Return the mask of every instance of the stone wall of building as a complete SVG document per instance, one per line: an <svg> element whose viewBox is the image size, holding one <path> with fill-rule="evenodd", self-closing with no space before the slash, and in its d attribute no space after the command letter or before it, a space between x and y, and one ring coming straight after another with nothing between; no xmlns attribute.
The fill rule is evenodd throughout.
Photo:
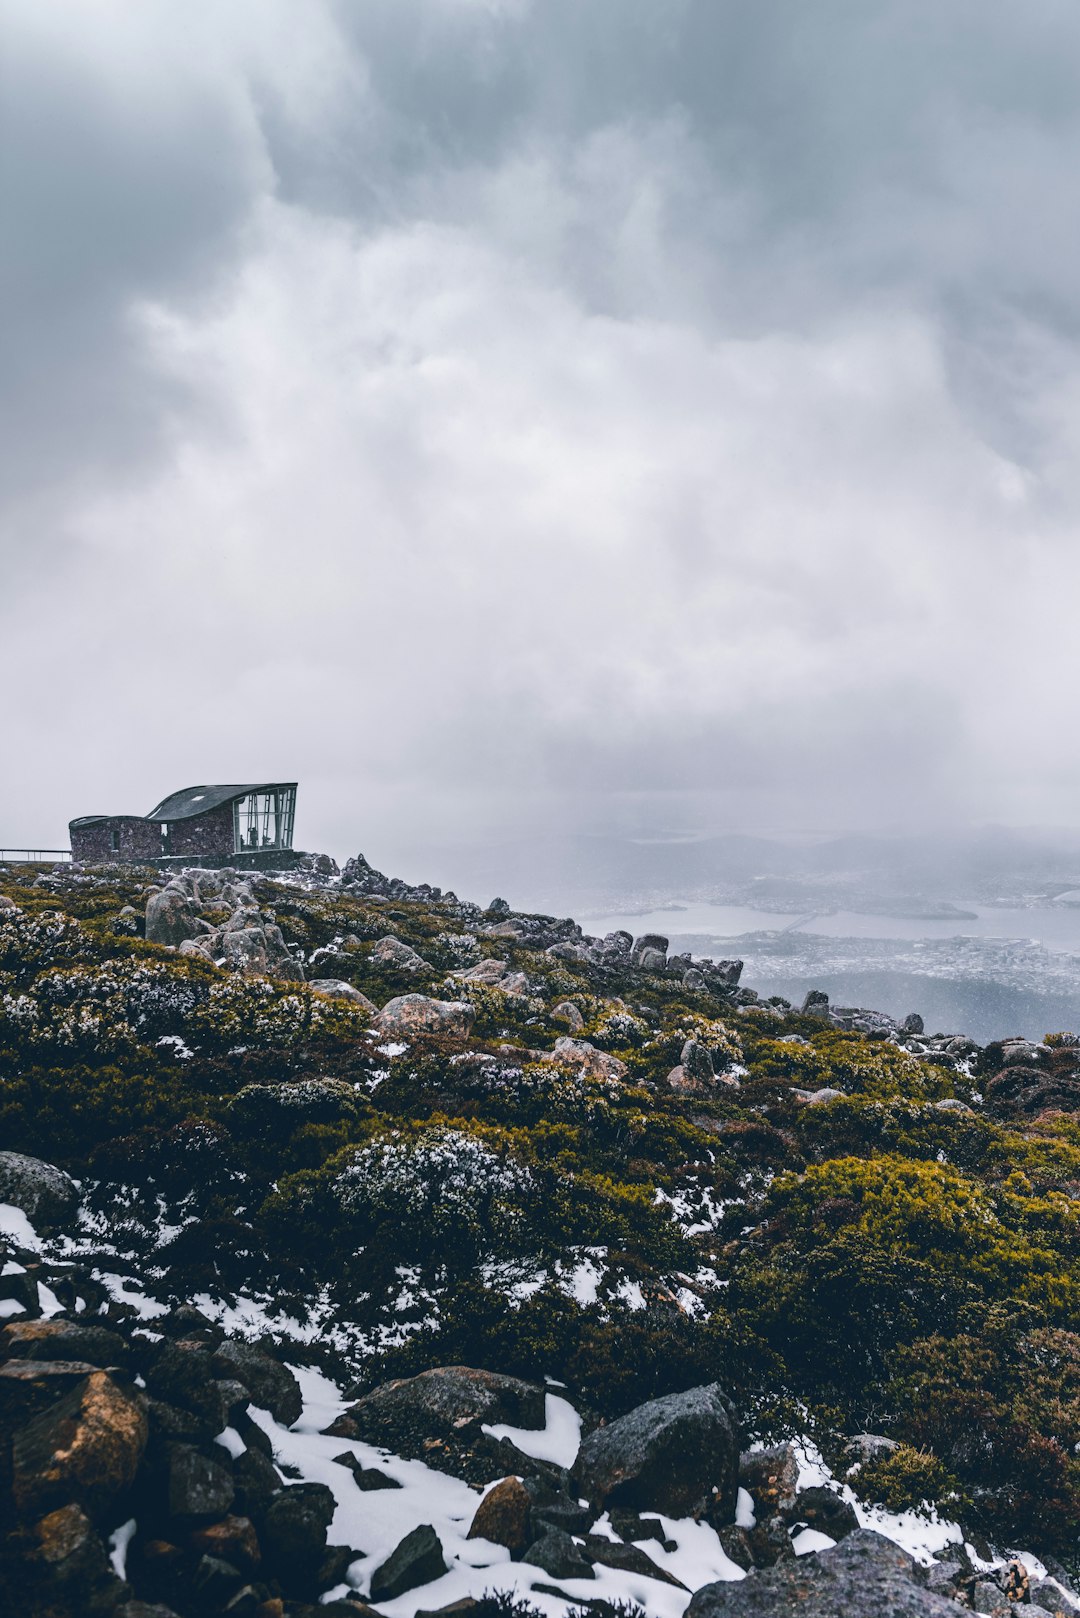
<svg viewBox="0 0 1080 1618"><path fill-rule="evenodd" d="M160 825L136 816L97 817L87 825L72 824L69 828L73 860L94 863L106 863L116 861L155 861L162 852Z"/></svg>
<svg viewBox="0 0 1080 1618"><path fill-rule="evenodd" d="M234 851L233 805L225 803L203 814L170 823L165 852L174 857L208 857L214 861L228 859Z"/></svg>

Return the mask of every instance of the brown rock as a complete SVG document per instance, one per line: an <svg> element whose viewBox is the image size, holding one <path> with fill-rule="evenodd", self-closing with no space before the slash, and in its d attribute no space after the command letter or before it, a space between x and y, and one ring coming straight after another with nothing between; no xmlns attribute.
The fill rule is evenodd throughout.
<svg viewBox="0 0 1080 1618"><path fill-rule="evenodd" d="M10 1322L0 1333L0 1356L18 1360L53 1361L82 1361L102 1368L127 1363L128 1349L123 1338L104 1327L96 1325L79 1325L66 1320L36 1320Z"/></svg>
<svg viewBox="0 0 1080 1618"><path fill-rule="evenodd" d="M0 1367L0 1426L9 1432L54 1403L94 1371L95 1367L83 1361L11 1361Z"/></svg>
<svg viewBox="0 0 1080 1618"><path fill-rule="evenodd" d="M515 1477L508 1477L495 1485L484 1497L477 1509L468 1534L468 1538L482 1538L507 1548L513 1557L520 1555L535 1538L531 1526L531 1496L521 1481Z"/></svg>
<svg viewBox="0 0 1080 1618"><path fill-rule="evenodd" d="M129 1593L129 1588L112 1570L104 1545L87 1516L77 1505L69 1504L48 1514L35 1525L33 1535L36 1543L32 1552L30 1570L37 1589L34 1611L52 1614L92 1615L112 1611L118 1601Z"/></svg>
<svg viewBox="0 0 1080 1618"><path fill-rule="evenodd" d="M12 1454L14 1498L19 1509L26 1513L42 1512L60 1503L77 1502L92 1516L108 1508L112 1501L132 1484L147 1443L148 1427L143 1398L136 1391L120 1387L106 1372L95 1370L52 1407L43 1411L15 1434Z"/></svg>
<svg viewBox="0 0 1080 1618"><path fill-rule="evenodd" d="M196 1530L190 1537L190 1543L194 1549L225 1560L244 1571L253 1570L261 1563L261 1552L255 1528L249 1518L230 1514L213 1523Z"/></svg>

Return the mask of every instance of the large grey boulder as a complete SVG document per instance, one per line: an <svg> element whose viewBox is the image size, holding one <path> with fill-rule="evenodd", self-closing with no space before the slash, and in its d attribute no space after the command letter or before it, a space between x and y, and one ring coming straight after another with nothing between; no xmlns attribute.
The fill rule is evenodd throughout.
<svg viewBox="0 0 1080 1618"><path fill-rule="evenodd" d="M688 1606L686 1618L776 1618L776 1614L804 1612L816 1618L942 1618L956 1618L956 1603L926 1589L920 1569L909 1555L886 1538L861 1528L831 1549L780 1562L739 1582L717 1581L698 1590Z"/></svg>
<svg viewBox="0 0 1080 1618"><path fill-rule="evenodd" d="M717 1383L651 1401L595 1431L583 1441L572 1474L577 1489L598 1511L613 1503L682 1517L700 1510L711 1499L716 1521L733 1518L738 1486L739 1444L736 1418L731 1403Z"/></svg>
<svg viewBox="0 0 1080 1618"><path fill-rule="evenodd" d="M377 1009L373 1002L350 982L334 978L309 979L308 987L312 992L323 997L347 1001L372 1014L376 1013Z"/></svg>
<svg viewBox="0 0 1080 1618"><path fill-rule="evenodd" d="M166 945L179 946L183 941L196 938L205 930L193 901L181 886L170 883L163 889L150 895L146 905L145 922L145 937L148 941Z"/></svg>
<svg viewBox="0 0 1080 1618"><path fill-rule="evenodd" d="M431 970L429 963L423 959L416 950L399 938L389 935L379 940L373 947L370 960L377 965L408 972L423 972Z"/></svg>
<svg viewBox="0 0 1080 1618"><path fill-rule="evenodd" d="M244 1341L226 1340L218 1346L212 1363L216 1376L236 1380L248 1391L254 1404L269 1411L279 1423L288 1426L298 1420L302 1412L303 1404L300 1386L295 1376L287 1367L252 1344Z"/></svg>
<svg viewBox="0 0 1080 1618"><path fill-rule="evenodd" d="M391 1448L418 1436L425 1438L455 1437L461 1440L478 1433L484 1424L501 1424L542 1429L546 1419L546 1397L544 1388L507 1375L461 1366L433 1368L412 1378L395 1380L381 1385L357 1401L331 1429L332 1433L342 1424L341 1436L356 1437Z"/></svg>
<svg viewBox="0 0 1080 1618"><path fill-rule="evenodd" d="M467 1035L474 1019L473 1007L463 1002L448 1002L436 1000L420 994L411 994L390 999L373 1020L372 1027L376 1033L390 1039L412 1039L419 1036L436 1035L463 1037Z"/></svg>
<svg viewBox="0 0 1080 1618"><path fill-rule="evenodd" d="M73 1215L79 1204L79 1192L73 1181L64 1171L44 1161L15 1152L1 1151L0 1156L0 1202L11 1204L20 1209L34 1225L46 1229L63 1223Z"/></svg>
<svg viewBox="0 0 1080 1618"><path fill-rule="evenodd" d="M663 971L667 964L667 953L669 940L661 934L644 934L635 941L631 953L631 964L642 970Z"/></svg>

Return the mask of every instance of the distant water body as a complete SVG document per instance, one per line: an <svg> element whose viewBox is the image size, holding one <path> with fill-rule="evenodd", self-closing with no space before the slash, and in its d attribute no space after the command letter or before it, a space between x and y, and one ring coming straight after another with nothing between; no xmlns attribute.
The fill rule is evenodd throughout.
<svg viewBox="0 0 1080 1618"><path fill-rule="evenodd" d="M821 914L764 912L753 908L689 901L634 914L626 911L581 918L586 931L597 936L621 927L636 936L652 931L669 937L673 948L701 955L738 954L747 958L743 982L765 996L778 993L798 1004L809 988L826 990L834 1004L867 1006L900 1017L918 1010L931 1030L964 1033L981 1043L1016 1033L1038 1040L1047 1032L1062 1029L1080 1032L1080 971L1068 957L1080 954L1080 909L1064 906L994 907L976 903L957 905L975 915L934 920L843 911ZM1060 970L1045 974L1031 970L1031 943L1061 956ZM924 942L939 946L921 969L913 969L912 950ZM968 939L972 944L957 946L952 970L947 941ZM818 959L797 965L791 957L808 954ZM798 948L800 935L807 940L807 952Z"/></svg>
<svg viewBox="0 0 1080 1618"><path fill-rule="evenodd" d="M825 937L889 940L947 939L961 937L1032 940L1052 950L1080 953L1080 906L1044 906L1029 908L992 907L960 901L956 908L973 913L973 919L953 917L938 920L880 915L843 910L828 913L764 911L744 906L730 906L688 901L639 913L623 912L581 918L585 931L598 936L621 928L637 936L646 932L680 936L694 934L728 938L764 931L801 932Z"/></svg>

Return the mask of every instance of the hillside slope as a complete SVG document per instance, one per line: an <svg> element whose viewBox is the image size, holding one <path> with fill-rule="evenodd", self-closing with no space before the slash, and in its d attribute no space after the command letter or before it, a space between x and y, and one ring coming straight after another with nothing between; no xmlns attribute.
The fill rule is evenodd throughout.
<svg viewBox="0 0 1080 1618"><path fill-rule="evenodd" d="M664 940L588 939L575 924L389 881L358 858L340 876L325 858L285 880L198 871L169 881L135 867L0 869L0 1188L8 1256L0 1280L0 1429L7 1588L27 1612L224 1612L269 1618L357 1595L395 1618L500 1591L473 1610L628 1601L676 1618L696 1589L694 1613L798 1610L797 1581L826 1579L816 1610L938 1612L940 1602L1005 1600L1008 1557L1021 1547L1045 1611L1075 1611L1065 1587L1080 1529L1080 1043L1067 1035L979 1047L870 1014L762 1002L738 985L738 965L669 957ZM865 1531L872 1527L936 1565L928 1576Z"/></svg>

